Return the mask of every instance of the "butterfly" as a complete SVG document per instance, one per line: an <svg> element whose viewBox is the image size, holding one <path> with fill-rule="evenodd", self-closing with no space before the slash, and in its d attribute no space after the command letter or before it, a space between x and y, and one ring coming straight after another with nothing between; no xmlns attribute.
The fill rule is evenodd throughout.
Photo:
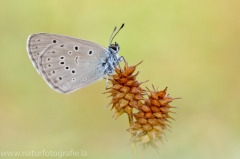
<svg viewBox="0 0 240 159"><path fill-rule="evenodd" d="M119 56L120 46L116 42L112 44L114 38L120 30L124 27L124 22L122 25L114 35L115 30L116 32L116 26L111 35L108 48L106 48L100 45L90 41L75 38L62 35L43 33L33 34L28 37L27 44L27 50L29 57L37 71L43 78L49 86L58 92L63 93L69 93L77 90L95 82L105 76L113 73L116 67L124 58Z"/></svg>

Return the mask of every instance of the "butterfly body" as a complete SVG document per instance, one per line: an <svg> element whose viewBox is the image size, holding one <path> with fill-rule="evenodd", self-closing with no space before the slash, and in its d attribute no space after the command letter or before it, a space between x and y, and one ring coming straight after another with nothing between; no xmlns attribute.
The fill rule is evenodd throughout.
<svg viewBox="0 0 240 159"><path fill-rule="evenodd" d="M61 93L69 93L93 83L104 76L113 73L116 65L118 65L122 58L118 56L118 53L120 48L117 43L113 44L110 44L108 48L102 46L92 42L81 39L78 39L66 36L53 34L43 33L39 33L30 35L27 41L27 50L31 61L38 72L48 84L51 87L55 90Z"/></svg>

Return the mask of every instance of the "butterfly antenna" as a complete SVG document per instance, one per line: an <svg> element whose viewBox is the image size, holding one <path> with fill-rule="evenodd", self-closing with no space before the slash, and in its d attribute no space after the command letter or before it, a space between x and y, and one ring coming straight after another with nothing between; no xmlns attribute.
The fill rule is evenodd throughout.
<svg viewBox="0 0 240 159"><path fill-rule="evenodd" d="M113 31L110 37L109 41L109 45L110 45L112 40L111 40L113 35L117 28L116 26L115 26Z"/></svg>
<svg viewBox="0 0 240 159"><path fill-rule="evenodd" d="M116 29L116 27L115 27L113 32L111 36L109 45L111 45L112 42L114 38L118 33L124 26L124 22L118 30L112 38L112 36Z"/></svg>

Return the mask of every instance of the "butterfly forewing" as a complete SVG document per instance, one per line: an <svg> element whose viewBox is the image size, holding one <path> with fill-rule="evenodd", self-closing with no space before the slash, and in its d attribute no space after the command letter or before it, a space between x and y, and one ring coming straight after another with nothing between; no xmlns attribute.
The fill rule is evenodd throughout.
<svg viewBox="0 0 240 159"><path fill-rule="evenodd" d="M27 50L30 58L34 66L38 69L38 59L42 52L48 47L52 45L60 44L64 44L72 42L74 43L78 43L88 45L98 49L102 49L106 50L106 48L102 47L102 46L92 42L85 40L79 39L61 35L44 33L39 33L37 34L33 34L28 37L27 44Z"/></svg>
<svg viewBox="0 0 240 159"><path fill-rule="evenodd" d="M31 59L33 63L36 68L40 73L48 84L54 89L62 93L68 93L76 90L94 82L104 76L104 70L103 61L106 59L108 50L100 45L84 40L58 35L51 34L42 33L38 34L34 34L29 37L28 44L28 52Z"/></svg>

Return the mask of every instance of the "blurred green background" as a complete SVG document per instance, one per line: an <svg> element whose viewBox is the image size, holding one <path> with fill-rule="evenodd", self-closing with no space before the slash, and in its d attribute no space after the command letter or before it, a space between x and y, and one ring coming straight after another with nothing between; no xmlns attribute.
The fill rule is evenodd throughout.
<svg viewBox="0 0 240 159"><path fill-rule="evenodd" d="M145 86L151 87L151 83L162 88L169 87L168 92L172 97L183 97L183 99L174 101L172 106L178 106L177 115L173 115L176 120L172 125L172 133L167 132L168 141L161 145L161 150L159 154L150 148L145 151L145 158L190 159L210 159L214 158L223 159L229 158L234 159L240 159L240 100L239 96L240 90L240 1L234 0L213 0L209 1L197 0L193 1L183 0L165 1L161 0L143 1L116 1L104 0L100 1L78 0L43 0L39 1L23 0L19 1L9 0L0 0L0 73L0 151L68 151L72 149L76 151L86 150L89 159L105 158L112 159L133 158L131 148L128 144L129 140L127 115L123 115L117 120L112 119L113 111L104 108L109 102L102 93L105 89L105 80L101 81L68 95L58 93L51 89L38 74L30 61L26 51L26 42L28 35L40 32L46 32L67 35L92 41L107 47L109 38L114 26L120 26L124 21L125 27L118 35L115 40L120 44L121 50L120 54L126 58L131 66L144 59L144 62L137 68L142 73L137 77L139 81L151 80ZM54 158L52 157L39 157L43 158ZM139 155L141 149L138 147Z"/></svg>

